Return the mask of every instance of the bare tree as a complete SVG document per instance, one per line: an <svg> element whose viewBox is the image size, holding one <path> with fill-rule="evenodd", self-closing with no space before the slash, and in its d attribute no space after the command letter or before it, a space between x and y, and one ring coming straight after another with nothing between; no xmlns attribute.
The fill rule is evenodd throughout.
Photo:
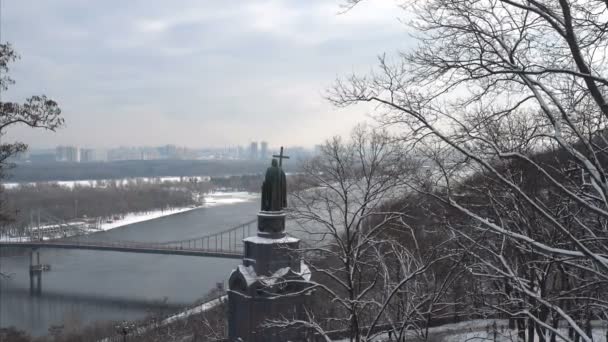
<svg viewBox="0 0 608 342"><path fill-rule="evenodd" d="M4 102L0 101L0 139L6 134L6 130L10 127L21 124L34 128L41 128L54 130L63 124L63 119L60 115L61 112L56 102L48 99L44 96L33 96L27 99L25 103L21 104L12 102ZM0 44L0 93L4 92L14 81L7 75L8 69L8 64L16 59L17 55L9 44ZM9 158L24 152L27 150L27 145L21 142L15 142L11 143L0 143L0 179L4 178L6 169L11 165L8 161ZM4 223L9 222L12 218L12 213L7 213L3 204L4 200L0 198L0 223ZM7 277L10 276L0 272L0 277ZM0 191L3 189L0 184Z"/></svg>
<svg viewBox="0 0 608 342"><path fill-rule="evenodd" d="M61 116L61 111L56 102L43 95L29 97L24 103L21 103L0 101L0 139L5 135L8 129L16 125L24 125L33 128L40 128L53 131L63 125L64 120ZM5 44L0 44L0 93L8 89L14 82L7 74L9 69L8 65L19 57L9 43ZM21 142L16 142L8 143L4 142L0 144L0 179L4 177L7 168L12 165L7 161L12 157L24 153L27 149L27 145ZM5 222L11 219L11 215L0 209L0 222Z"/></svg>
<svg viewBox="0 0 608 342"><path fill-rule="evenodd" d="M606 288L608 277L608 229L608 180L605 169L606 161L608 105L606 101L606 38L608 2L596 0L463 0L408 1L403 7L416 16L410 23L417 33L420 45L412 51L401 54L395 62L381 56L379 72L366 77L353 76L337 82L330 95L331 101L341 106L370 101L378 103L382 109L379 121L401 129L403 139L414 139L419 145L434 146L452 157L435 164L436 176L443 178L440 190L432 194L467 216L469 230L452 230L468 248L480 268L471 270L475 275L498 278L506 284L501 291L511 299L511 314L529 318L527 338L537 335L541 338L592 341L588 322L592 319L606 319L606 294L599 289ZM492 184L486 187L467 181L473 173ZM566 322L571 332L568 336L555 327L558 321ZM479 244L484 235L491 243Z"/></svg>
<svg viewBox="0 0 608 342"><path fill-rule="evenodd" d="M318 289L318 299L324 303L324 312L309 313L307 322L275 321L271 324L283 326L303 325L327 337L328 332L345 330L352 341L368 340L377 332L376 327L382 325L388 330L402 331L412 327L406 323L420 318L420 301L428 302L428 297L420 297L419 301L413 299L407 309L395 314L394 304L409 284L417 281L437 259L433 253L424 253L420 250L409 253L394 237L404 233L403 216L407 202L399 200L404 190L404 180L415 172L415 163L403 153L404 147L398 142L393 141L386 132L359 126L353 132L348 142L336 136L321 147L320 155L304 163L296 190L291 193L290 214L306 234L309 241L301 251L308 259L314 280L306 290ZM410 286L410 291L416 290L416 286Z"/></svg>
<svg viewBox="0 0 608 342"><path fill-rule="evenodd" d="M9 127L20 124L35 128L41 128L54 131L65 123L61 115L61 111L55 101L49 99L43 95L30 97L23 104L12 102L0 102L0 137L4 135ZM18 57L10 44L0 44L0 91L8 90L8 86L14 84L14 81L7 75L9 63L15 61ZM0 146L0 165L4 165L6 159L19 153L23 152L27 149L27 145L19 142L14 143L5 143Z"/></svg>

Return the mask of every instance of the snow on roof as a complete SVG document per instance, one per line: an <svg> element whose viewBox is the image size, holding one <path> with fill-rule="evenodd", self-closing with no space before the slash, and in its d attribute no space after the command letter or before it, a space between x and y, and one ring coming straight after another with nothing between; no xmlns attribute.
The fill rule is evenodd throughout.
<svg viewBox="0 0 608 342"><path fill-rule="evenodd" d="M279 269L269 276L257 275L253 266L238 265L238 271L242 275L247 284L249 286L255 282L258 281L266 286L270 286L274 284L279 280L283 281L289 273L291 273L301 277L303 280L308 281L311 279L311 273L309 267L301 260L300 272L296 272L289 267L284 267ZM236 269L233 273L237 271Z"/></svg>
<svg viewBox="0 0 608 342"><path fill-rule="evenodd" d="M257 275L254 268L250 265L251 266L238 265L238 270L239 272L243 277L246 282L247 286L249 286L254 283L257 279Z"/></svg>
<svg viewBox="0 0 608 342"><path fill-rule="evenodd" d="M303 277L304 280L309 281L310 281L311 277L311 272L309 268L305 262L301 261L300 272L299 274Z"/></svg>

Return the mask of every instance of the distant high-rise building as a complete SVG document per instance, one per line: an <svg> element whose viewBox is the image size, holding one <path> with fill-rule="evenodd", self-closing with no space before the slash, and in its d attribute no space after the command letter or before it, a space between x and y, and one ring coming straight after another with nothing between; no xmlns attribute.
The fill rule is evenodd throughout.
<svg viewBox="0 0 608 342"><path fill-rule="evenodd" d="M246 155L245 148L242 146L238 146L237 149L237 159L246 159Z"/></svg>
<svg viewBox="0 0 608 342"><path fill-rule="evenodd" d="M67 149L67 161L70 162L80 162L80 151L78 147L72 146L68 146Z"/></svg>
<svg viewBox="0 0 608 342"><path fill-rule="evenodd" d="M81 149L80 152L80 161L83 162L91 162L96 160L96 154L94 149Z"/></svg>
<svg viewBox="0 0 608 342"><path fill-rule="evenodd" d="M57 146L55 152L55 160L58 161L66 161L67 157L67 153L66 146Z"/></svg>
<svg viewBox="0 0 608 342"><path fill-rule="evenodd" d="M262 141L261 144L260 154L259 158L262 159L263 159L267 158L268 154L268 144L266 141Z"/></svg>
<svg viewBox="0 0 608 342"><path fill-rule="evenodd" d="M158 148L158 151L161 159L178 159L179 155L178 152L178 148L174 145L166 145Z"/></svg>
<svg viewBox="0 0 608 342"><path fill-rule="evenodd" d="M140 151L141 156L140 160L153 160L160 159L160 154L157 148L141 148Z"/></svg>
<svg viewBox="0 0 608 342"><path fill-rule="evenodd" d="M249 159L253 160L258 159L258 144L257 142L253 142L250 144Z"/></svg>
<svg viewBox="0 0 608 342"><path fill-rule="evenodd" d="M56 161L69 162L80 162L80 151L78 147L72 146L58 146L56 149L56 155L55 153Z"/></svg>
<svg viewBox="0 0 608 342"><path fill-rule="evenodd" d="M111 149L108 152L107 159L112 161L123 160L155 160L164 159L175 160L179 159L186 160L193 160L199 158L200 151L184 147L180 147L173 145L165 145L157 147L122 147Z"/></svg>

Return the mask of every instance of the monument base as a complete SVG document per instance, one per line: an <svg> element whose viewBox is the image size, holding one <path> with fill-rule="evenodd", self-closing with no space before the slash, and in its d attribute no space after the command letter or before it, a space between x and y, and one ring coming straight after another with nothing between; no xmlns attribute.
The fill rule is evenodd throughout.
<svg viewBox="0 0 608 342"><path fill-rule="evenodd" d="M306 308L309 304L311 292L305 292L311 274L307 265L300 261L297 268L298 272L289 267L282 268L269 275L262 275L257 273L253 266L239 265L230 276L228 296L229 308L229 341L258 342L310 341L310 332L304 328L293 328L288 330L267 325L269 320L306 320Z"/></svg>
<svg viewBox="0 0 608 342"><path fill-rule="evenodd" d="M243 263L246 266L254 266L257 275L269 276L274 273L283 268L290 268L296 272L300 272L300 259L297 253L299 246L300 240L294 237L284 236L281 238L267 238L259 235L246 238L243 241L245 249Z"/></svg>
<svg viewBox="0 0 608 342"><path fill-rule="evenodd" d="M228 281L229 317L228 321L230 342L256 342L310 341L311 332L307 329L295 327L287 329L268 326L269 321L277 319L298 320L306 320L306 308L313 290L310 287L311 271L299 256L300 239L285 235L286 212L282 211L262 211L258 213L258 229L257 236L251 236L243 239L244 249L243 263L232 272ZM282 187L269 183L273 178L268 176L274 170L268 169L263 187L262 203L273 202L263 208L279 208L279 203L286 204L273 192ZM282 185L286 184L282 173ZM285 191L284 185L281 191Z"/></svg>
<svg viewBox="0 0 608 342"><path fill-rule="evenodd" d="M285 236L284 229L285 231L285 223L286 213L283 211L260 211L258 214L258 236L270 238L281 238Z"/></svg>

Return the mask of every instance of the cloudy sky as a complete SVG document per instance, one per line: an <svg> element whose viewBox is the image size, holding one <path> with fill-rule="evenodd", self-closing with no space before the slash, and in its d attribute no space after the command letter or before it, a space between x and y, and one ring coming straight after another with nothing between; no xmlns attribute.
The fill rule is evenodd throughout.
<svg viewBox="0 0 608 342"><path fill-rule="evenodd" d="M245 144L253 140L267 140L273 145L313 145L333 135L347 133L354 124L365 120L370 108L335 109L322 96L336 77L353 72L368 72L375 64L380 53L394 53L411 45L406 29L398 19L403 13L392 0L370 0L341 15L340 0L247 1L227 0L102 0L2 0L1 40L10 42L22 57L11 66L10 74L17 83L1 96L3 100L21 101L30 94L45 94L60 102L67 125L55 134L21 128L12 130L5 138L22 140L34 147L50 147L61 144L97 147L157 145L169 143L194 147Z"/></svg>

